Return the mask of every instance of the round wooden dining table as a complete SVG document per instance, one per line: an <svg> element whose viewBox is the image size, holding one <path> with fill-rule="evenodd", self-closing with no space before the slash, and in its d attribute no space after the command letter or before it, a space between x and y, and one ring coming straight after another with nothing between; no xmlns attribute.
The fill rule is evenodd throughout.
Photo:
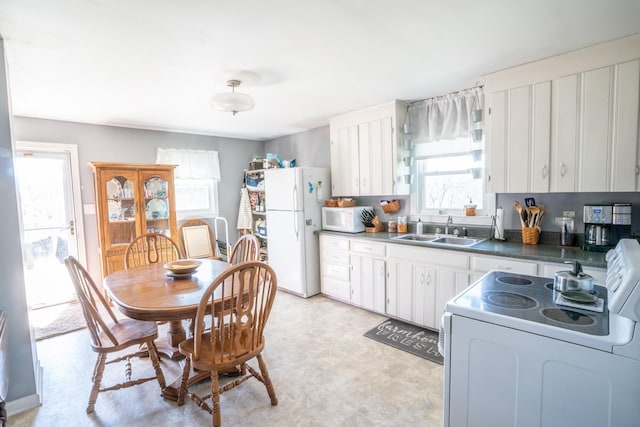
<svg viewBox="0 0 640 427"><path fill-rule="evenodd" d="M113 302L122 313L131 318L150 321L169 321L166 343L162 340L156 340L159 352L175 360L182 358L177 345L188 337L181 321L195 318L198 305L204 292L215 279L232 265L224 261L207 259L198 259L202 263L193 274L185 278L175 278L170 276L168 270L160 263L130 268L112 273L104 278L104 288ZM177 395L176 381L162 393L167 398L174 400ZM198 380L195 376L193 382Z"/></svg>

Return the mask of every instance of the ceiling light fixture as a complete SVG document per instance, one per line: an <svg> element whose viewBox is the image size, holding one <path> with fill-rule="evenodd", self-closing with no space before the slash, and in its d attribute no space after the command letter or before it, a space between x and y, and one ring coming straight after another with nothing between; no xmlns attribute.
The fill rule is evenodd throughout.
<svg viewBox="0 0 640 427"><path fill-rule="evenodd" d="M241 84L241 80L228 80L226 85L232 88L232 92L224 92L215 94L211 99L211 106L216 110L224 112L232 112L234 116L238 112L246 111L254 108L255 103L252 97L247 94L235 92L235 88Z"/></svg>

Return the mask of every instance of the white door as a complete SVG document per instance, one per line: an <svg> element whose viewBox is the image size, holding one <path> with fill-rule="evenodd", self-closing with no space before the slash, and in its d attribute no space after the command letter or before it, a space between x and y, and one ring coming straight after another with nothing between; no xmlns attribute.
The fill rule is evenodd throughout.
<svg viewBox="0 0 640 427"><path fill-rule="evenodd" d="M86 266L84 247L76 147L68 145L16 142L15 169L22 217L23 253L25 269L25 279L28 302L32 309L76 300L73 285L64 266L64 259L71 254Z"/></svg>

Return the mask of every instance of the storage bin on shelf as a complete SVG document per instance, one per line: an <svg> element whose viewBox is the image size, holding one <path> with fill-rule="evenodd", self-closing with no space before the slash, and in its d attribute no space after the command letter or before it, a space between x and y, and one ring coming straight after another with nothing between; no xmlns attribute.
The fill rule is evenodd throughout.
<svg viewBox="0 0 640 427"><path fill-rule="evenodd" d="M328 207L338 207L338 201L335 199L328 199L326 200L325 201L325 206Z"/></svg>
<svg viewBox="0 0 640 427"><path fill-rule="evenodd" d="M380 206L385 213L391 213L396 212L400 210L400 205L399 200L394 199L394 200L384 204L381 202Z"/></svg>
<svg viewBox="0 0 640 427"><path fill-rule="evenodd" d="M345 200L341 199L337 201L338 207L353 207L357 205L357 202L354 200Z"/></svg>

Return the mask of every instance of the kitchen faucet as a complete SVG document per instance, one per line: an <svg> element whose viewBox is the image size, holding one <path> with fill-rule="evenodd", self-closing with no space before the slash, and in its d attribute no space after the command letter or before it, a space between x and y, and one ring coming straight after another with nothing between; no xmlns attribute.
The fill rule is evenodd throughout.
<svg viewBox="0 0 640 427"><path fill-rule="evenodd" d="M448 229L449 225L449 224L453 224L452 215L449 215L445 226L445 235L448 235L449 233Z"/></svg>

